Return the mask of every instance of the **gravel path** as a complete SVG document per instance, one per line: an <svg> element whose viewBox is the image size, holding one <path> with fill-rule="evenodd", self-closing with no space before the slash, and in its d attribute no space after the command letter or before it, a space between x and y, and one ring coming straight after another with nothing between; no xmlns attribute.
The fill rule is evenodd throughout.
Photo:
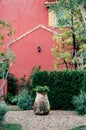
<svg viewBox="0 0 86 130"><path fill-rule="evenodd" d="M81 116L77 115L74 111L58 111L60 110L54 111L50 111L50 113L48 115L44 116L35 115L33 111L34 110L30 110L28 111L9 111L6 115L6 122L11 123L17 123L22 125L23 130L69 130L74 127L76 127L82 125L86 125L86 116Z"/></svg>

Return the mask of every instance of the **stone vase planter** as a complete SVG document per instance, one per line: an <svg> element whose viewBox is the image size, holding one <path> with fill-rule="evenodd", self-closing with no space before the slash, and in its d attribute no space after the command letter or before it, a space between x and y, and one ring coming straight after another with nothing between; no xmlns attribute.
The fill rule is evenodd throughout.
<svg viewBox="0 0 86 130"><path fill-rule="evenodd" d="M35 100L33 110L34 108L34 113L37 115L47 115L50 111L50 106L47 94L46 92L41 93L37 92L36 93L36 99Z"/></svg>

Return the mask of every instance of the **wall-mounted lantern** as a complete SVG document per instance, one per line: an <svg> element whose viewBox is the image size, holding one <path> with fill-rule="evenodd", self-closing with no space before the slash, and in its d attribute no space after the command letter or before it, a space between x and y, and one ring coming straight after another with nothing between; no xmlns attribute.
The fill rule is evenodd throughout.
<svg viewBox="0 0 86 130"><path fill-rule="evenodd" d="M41 47L39 46L38 45L37 50L40 54L41 50Z"/></svg>

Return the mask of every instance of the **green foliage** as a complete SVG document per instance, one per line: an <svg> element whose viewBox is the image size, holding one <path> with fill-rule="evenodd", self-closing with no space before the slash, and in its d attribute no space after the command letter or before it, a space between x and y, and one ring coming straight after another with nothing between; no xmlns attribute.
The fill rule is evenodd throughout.
<svg viewBox="0 0 86 130"><path fill-rule="evenodd" d="M32 92L31 90L32 96L34 99L35 100L36 93L35 95L34 90L34 88L37 86L48 86L49 79L48 72L49 71L37 71L32 75L31 79L32 77Z"/></svg>
<svg viewBox="0 0 86 130"><path fill-rule="evenodd" d="M49 90L48 86L35 86L37 87L33 90L40 93L41 92L49 92Z"/></svg>
<svg viewBox="0 0 86 130"><path fill-rule="evenodd" d="M0 122L4 120L4 117L7 111L7 105L5 103L1 102L0 103Z"/></svg>
<svg viewBox="0 0 86 130"><path fill-rule="evenodd" d="M9 73L7 78L8 80L8 93L14 94L12 95L15 96L18 92L18 80L17 79L13 74Z"/></svg>
<svg viewBox="0 0 86 130"><path fill-rule="evenodd" d="M18 103L17 104L20 109L24 110L28 110L32 109L33 104L33 100L30 94L29 92L28 94L28 89L22 89L19 94L18 101Z"/></svg>
<svg viewBox="0 0 86 130"><path fill-rule="evenodd" d="M22 89L26 88L30 90L31 88L31 79L30 78L26 79L26 73L24 76L20 78L21 82L20 80L20 89Z"/></svg>
<svg viewBox="0 0 86 130"><path fill-rule="evenodd" d="M82 10L83 9L86 9L86 6L83 5L86 5L86 2L82 0L81 1L81 2L77 0L69 0L63 1L65 0L58 0L60 1L56 4L53 4L51 7L51 9L53 9L57 15L58 17L58 22L60 26L68 27L67 26L68 24L71 28L72 22L72 21L71 17L73 16L74 18L74 22L78 22L81 26L81 22L83 24L84 21L83 14L85 10L83 10L83 13ZM81 17L80 16L82 16L82 20ZM75 24L74 25L75 27Z"/></svg>
<svg viewBox="0 0 86 130"><path fill-rule="evenodd" d="M9 104L13 104L11 103L14 97L13 94L9 93L6 95L6 103Z"/></svg>
<svg viewBox="0 0 86 130"><path fill-rule="evenodd" d="M22 128L20 124L3 124L0 128L2 130L22 130Z"/></svg>
<svg viewBox="0 0 86 130"><path fill-rule="evenodd" d="M11 23L9 21L1 20L0 21L0 44L2 45L5 41L4 40L7 35L9 37L16 32L14 30L12 27ZM3 30L6 30L6 35L5 32Z"/></svg>
<svg viewBox="0 0 86 130"><path fill-rule="evenodd" d="M49 83L48 76L49 78L48 73L48 71L38 71L34 73L32 77L32 86L35 87L37 86L35 85L42 86L46 86L44 85L48 86L48 81Z"/></svg>
<svg viewBox="0 0 86 130"><path fill-rule="evenodd" d="M83 126L79 126L71 129L72 130L86 130L86 125L81 125Z"/></svg>
<svg viewBox="0 0 86 130"><path fill-rule="evenodd" d="M48 95L50 103L51 109L64 109L62 110L74 109L74 107L72 103L72 98L74 95L78 95L80 90L81 89L83 88L83 84L86 84L86 80L84 73L86 73L86 71L81 71L75 70L73 71L60 71L56 72L56 71L49 72L45 71L41 71L34 73L32 80L33 90L38 84L38 86L42 85L43 86L47 85L48 86L50 91L49 91ZM35 96L33 93L33 97L35 98Z"/></svg>
<svg viewBox="0 0 86 130"><path fill-rule="evenodd" d="M59 29L59 33L54 35L54 39L57 43L51 50L53 54L56 58L55 62L56 60L55 65L56 67L54 68L58 69L59 66L63 64L64 64L67 66L64 68L69 69L70 69L70 66L72 62L72 51L71 51L73 47L72 44L72 40L71 35L72 37L72 31L70 30ZM58 63L58 67L57 65Z"/></svg>
<svg viewBox="0 0 86 130"><path fill-rule="evenodd" d="M16 105L18 101L18 96L14 96L13 94L9 93L6 95L6 103L9 104Z"/></svg>
<svg viewBox="0 0 86 130"><path fill-rule="evenodd" d="M78 96L74 96L73 99L73 105L75 106L77 113L81 115L85 115L86 113L86 92L82 90L81 90L79 95Z"/></svg>
<svg viewBox="0 0 86 130"><path fill-rule="evenodd" d="M21 81L20 86L21 90L22 89L26 87L26 81L27 83L26 79L26 75L24 75L24 76L20 78Z"/></svg>
<svg viewBox="0 0 86 130"><path fill-rule="evenodd" d="M11 49L9 47L7 50L6 56L9 61L9 63L13 62L16 56L15 55Z"/></svg>
<svg viewBox="0 0 86 130"><path fill-rule="evenodd" d="M11 104L14 105L16 105L18 102L18 98L19 100L18 94L16 97L15 95L11 101Z"/></svg>
<svg viewBox="0 0 86 130"><path fill-rule="evenodd" d="M80 58L81 69L86 69L86 44L84 44L80 46L80 50L78 52L81 57Z"/></svg>
<svg viewBox="0 0 86 130"><path fill-rule="evenodd" d="M14 53L10 50L9 46L9 39L12 35L13 33L14 35L14 31L10 22L8 21L0 20L0 45L4 44L4 46L5 52L0 52L0 78L4 79L3 80L3 83L1 84L0 91L4 91L3 90L5 86L6 81L5 78L6 80L8 75L9 69L9 68L13 67L11 66L13 61L15 57ZM7 39L8 40L8 44L7 41L4 39ZM0 93L0 96L2 96L2 93Z"/></svg>
<svg viewBox="0 0 86 130"><path fill-rule="evenodd" d="M8 80L8 94L6 96L6 103L9 104L14 104L14 100L18 101L17 100L16 95L17 95L19 90L18 89L18 80L17 79L13 74L9 73L7 78ZM16 101L15 104L17 103Z"/></svg>
<svg viewBox="0 0 86 130"><path fill-rule="evenodd" d="M71 51L70 49L71 54L72 53L72 56L70 54L66 56L66 54L65 52L61 53L61 49L57 50L56 47L58 47L58 43L54 49L53 47L53 53L56 58L59 58L65 62L66 64L66 68L68 68L68 65L67 65L72 59L74 56L76 59L76 56L78 61L80 57L78 57L77 51L79 50L79 46L83 44L86 44L86 17L85 19L86 15L86 4L85 0L64 0L66 1L62 0L58 0L60 1L56 4L54 4L49 8L53 10L54 10L55 13L57 17L57 26L58 26L64 29L64 27L66 27L66 32L63 32L65 33L59 35L59 33L57 34L57 38L54 39L62 44L63 44L64 41L67 44L68 42L71 43L72 41L73 49L73 54ZM79 63L75 62L74 65L75 63L75 68L77 68L77 64ZM71 31L71 35L68 34L69 30L72 30ZM66 38L63 36L67 36L66 39L66 41L63 40ZM85 58L84 54L83 56L83 60ZM66 58L67 56L67 58L69 61L66 60ZM65 50L65 45L62 49L64 48ZM69 29L68 31L67 29L68 27ZM59 51L59 50L60 50L60 54ZM81 65L80 63L79 66ZM65 55L66 57L64 57ZM56 56L57 54L57 57Z"/></svg>
<svg viewBox="0 0 86 130"><path fill-rule="evenodd" d="M2 60L4 61L0 62L0 79L5 79L8 69L8 60Z"/></svg>

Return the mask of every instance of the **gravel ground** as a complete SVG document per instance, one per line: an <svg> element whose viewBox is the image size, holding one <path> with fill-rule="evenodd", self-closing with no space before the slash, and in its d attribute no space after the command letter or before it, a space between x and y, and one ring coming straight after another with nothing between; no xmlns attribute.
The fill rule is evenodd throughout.
<svg viewBox="0 0 86 130"><path fill-rule="evenodd" d="M28 111L10 111L6 114L6 118L5 118L7 123L17 123L22 125L23 130L70 130L72 128L82 125L86 125L86 116L82 116L76 115L78 114L73 111L59 111L61 110L53 111L49 111L51 112L47 115L43 116L35 115L33 111L34 110L30 110Z"/></svg>

